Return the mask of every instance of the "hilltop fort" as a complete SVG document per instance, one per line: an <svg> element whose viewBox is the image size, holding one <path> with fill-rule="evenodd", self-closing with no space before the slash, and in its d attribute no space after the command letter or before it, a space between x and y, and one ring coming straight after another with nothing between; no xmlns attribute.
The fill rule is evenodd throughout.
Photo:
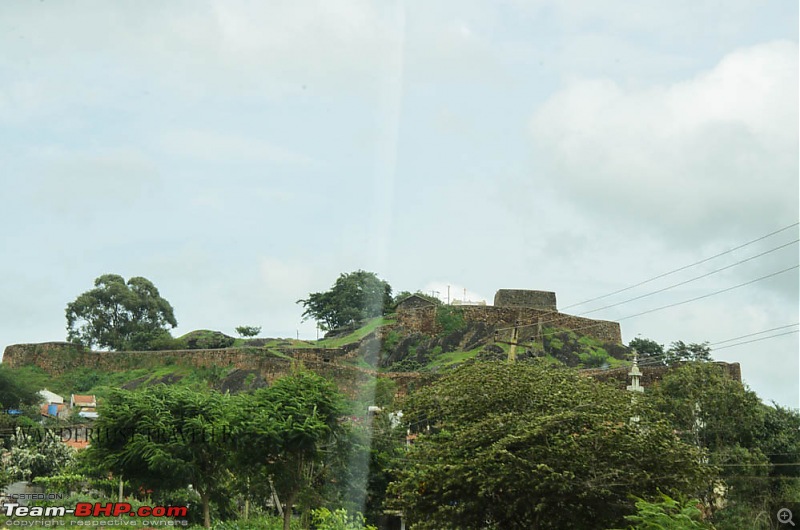
<svg viewBox="0 0 800 530"><path fill-rule="evenodd" d="M468 305L464 304L456 306L462 313L465 321L485 324L498 330L498 337L510 336L511 330L516 326L519 331L519 341L541 339L544 328L558 328L573 331L609 343L622 344L621 330L618 322L584 318L559 312L557 308L556 293L548 291L512 289L501 289L496 292L493 305ZM412 295L399 303L397 307L397 323L407 330L427 334L434 334L438 332L437 305L424 297Z"/></svg>

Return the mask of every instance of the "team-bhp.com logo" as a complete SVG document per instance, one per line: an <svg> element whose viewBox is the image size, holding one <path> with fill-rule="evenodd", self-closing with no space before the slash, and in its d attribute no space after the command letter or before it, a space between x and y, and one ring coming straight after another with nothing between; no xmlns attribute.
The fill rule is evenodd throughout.
<svg viewBox="0 0 800 530"><path fill-rule="evenodd" d="M74 509L61 506L35 507L22 506L15 503L10 503L3 506L3 515L10 517L62 517L66 515L72 515L76 517L118 517L126 515L133 517L148 517L157 518L161 517L174 518L187 518L188 508L184 506L142 506L134 509L130 503L98 503L78 502Z"/></svg>

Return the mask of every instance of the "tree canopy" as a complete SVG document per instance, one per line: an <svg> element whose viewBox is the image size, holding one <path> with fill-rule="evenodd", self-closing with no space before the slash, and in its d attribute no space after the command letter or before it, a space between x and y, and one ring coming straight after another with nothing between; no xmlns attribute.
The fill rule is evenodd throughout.
<svg viewBox="0 0 800 530"><path fill-rule="evenodd" d="M261 326L239 326L234 329L240 336L245 337L254 337L258 335L261 331Z"/></svg>
<svg viewBox="0 0 800 530"><path fill-rule="evenodd" d="M408 454L408 464L399 469L399 479L391 484L388 494L418 529L513 529L606 528L635 511L631 495L654 499L661 492L678 495L696 493L708 484L709 467L701 465L699 450L679 440L661 414L643 404L633 405L630 394L564 369L537 363L530 365L493 363L477 363L456 369L432 385L413 393L403 412L420 435Z"/></svg>
<svg viewBox="0 0 800 530"><path fill-rule="evenodd" d="M0 412L4 409L23 407L36 404L40 399L34 386L14 376L6 365L0 363Z"/></svg>
<svg viewBox="0 0 800 530"><path fill-rule="evenodd" d="M301 498L309 496L329 470L326 459L342 429L339 419L342 409L341 397L333 383L312 372L298 371L276 381L272 386L256 390L253 394L244 394L236 397L233 430L239 451L235 451L238 469L247 477L251 485L264 491L274 490L283 505L284 529L288 530L293 505L300 504Z"/></svg>
<svg viewBox="0 0 800 530"><path fill-rule="evenodd" d="M749 528L760 513L776 513L779 508L800 497L800 465L793 465L800 461L800 411L763 404L755 393L739 382L727 376L719 365L705 362L689 362L675 368L663 376L662 380L649 391L648 399L668 417L682 438L707 450L709 463L720 466L719 478L725 492L723 499L725 506L714 513L714 522L722 528Z"/></svg>
<svg viewBox="0 0 800 530"><path fill-rule="evenodd" d="M66 307L67 329L67 340L88 347L97 346L114 350L145 350L157 347L157 343L170 337L168 329L178 326L172 308L167 300L161 297L158 290L150 280L142 277L132 277L126 282L123 277L113 274L107 274L97 278L94 283L95 288L80 295Z"/></svg>
<svg viewBox="0 0 800 530"><path fill-rule="evenodd" d="M97 435L89 450L91 460L132 482L151 489L181 489L191 484L198 493L203 504L204 525L210 527L209 502L212 494L224 486L221 478L227 474L229 454L225 441L228 431L229 406L227 397L215 392L199 392L180 387L162 385L137 392L117 391L110 396L100 410L100 417L95 425Z"/></svg>
<svg viewBox="0 0 800 530"><path fill-rule="evenodd" d="M296 301L304 307L303 318L316 320L322 329L330 330L356 324L364 320L387 313L391 308L393 303L391 286L385 281L380 279L375 273L359 270L354 272L341 274L329 291L312 293L305 299Z"/></svg>

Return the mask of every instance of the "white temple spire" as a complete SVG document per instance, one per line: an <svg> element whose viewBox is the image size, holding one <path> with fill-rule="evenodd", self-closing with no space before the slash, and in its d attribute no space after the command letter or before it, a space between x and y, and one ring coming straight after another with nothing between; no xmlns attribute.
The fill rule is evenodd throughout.
<svg viewBox="0 0 800 530"><path fill-rule="evenodd" d="M633 353L633 363L631 369L628 374L631 378L631 384L627 386L627 391L638 392L643 392L644 388L640 384L640 378L642 374L638 366L638 353L634 348Z"/></svg>

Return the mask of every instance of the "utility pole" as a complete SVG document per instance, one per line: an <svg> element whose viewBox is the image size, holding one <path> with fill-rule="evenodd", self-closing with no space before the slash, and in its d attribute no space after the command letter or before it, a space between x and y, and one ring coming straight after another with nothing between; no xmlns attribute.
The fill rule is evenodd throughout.
<svg viewBox="0 0 800 530"><path fill-rule="evenodd" d="M513 329L509 348L508 357L508 363L516 363L516 348L518 343L519 331L518 324L519 326L519 321L515 321L515 324Z"/></svg>
<svg viewBox="0 0 800 530"><path fill-rule="evenodd" d="M450 305L450 285L447 285L447 305Z"/></svg>

